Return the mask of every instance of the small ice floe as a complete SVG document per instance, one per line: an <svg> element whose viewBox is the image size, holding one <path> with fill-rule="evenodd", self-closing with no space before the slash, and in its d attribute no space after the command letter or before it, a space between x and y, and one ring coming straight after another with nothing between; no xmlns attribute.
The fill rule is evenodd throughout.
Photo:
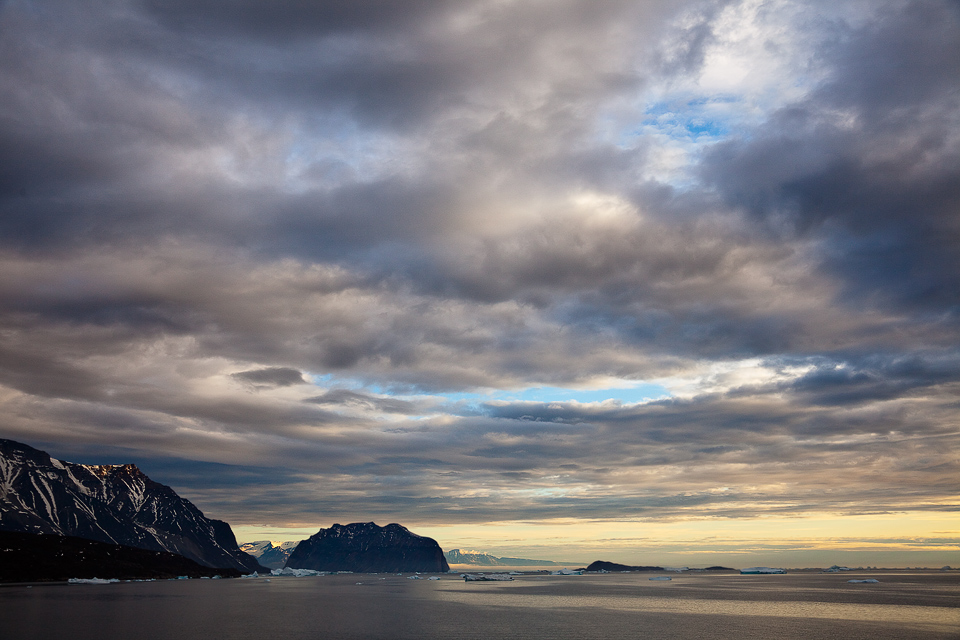
<svg viewBox="0 0 960 640"><path fill-rule="evenodd" d="M656 577L652 577L648 578L648 580L653 581L671 581L672 579L671 577L667 576L654 576Z"/></svg>
<svg viewBox="0 0 960 640"><path fill-rule="evenodd" d="M740 574L744 575L767 574L785 574L786 570L781 568L761 567L751 567L749 568L741 569Z"/></svg>
<svg viewBox="0 0 960 640"><path fill-rule="evenodd" d="M100 579L95 577L90 579L74 578L68 579L68 584L91 584L98 585L116 583L120 582L119 579Z"/></svg>
<svg viewBox="0 0 960 640"><path fill-rule="evenodd" d="M870 578L872 579L853 579L846 581L849 583L869 583L871 584L875 583L879 583L879 580Z"/></svg>
<svg viewBox="0 0 960 640"><path fill-rule="evenodd" d="M283 569L274 569L270 572L272 576L287 577L308 577L321 575L320 571L309 569L281 568Z"/></svg>
<svg viewBox="0 0 960 640"><path fill-rule="evenodd" d="M408 579L415 580L420 580L422 579L421 576L417 575L408 576Z"/></svg>
<svg viewBox="0 0 960 640"><path fill-rule="evenodd" d="M512 581L513 577L507 574L461 574L465 581Z"/></svg>
<svg viewBox="0 0 960 640"><path fill-rule="evenodd" d="M439 580L441 579L437 576L431 576L427 579L430 580Z"/></svg>

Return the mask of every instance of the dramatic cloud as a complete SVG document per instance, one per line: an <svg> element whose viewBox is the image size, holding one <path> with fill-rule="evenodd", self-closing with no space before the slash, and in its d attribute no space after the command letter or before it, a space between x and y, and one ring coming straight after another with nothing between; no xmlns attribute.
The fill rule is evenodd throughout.
<svg viewBox="0 0 960 640"><path fill-rule="evenodd" d="M946 0L860 2L556 0L185 2L9 0L0 7L0 433L82 462L132 462L235 525L305 526L371 519L438 525L555 519L677 521L685 519L944 512L957 509L960 355L960 7Z"/></svg>

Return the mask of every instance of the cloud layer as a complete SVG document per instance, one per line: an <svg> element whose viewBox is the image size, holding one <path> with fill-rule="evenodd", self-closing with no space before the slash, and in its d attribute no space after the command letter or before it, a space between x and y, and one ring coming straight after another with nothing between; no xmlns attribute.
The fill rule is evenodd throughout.
<svg viewBox="0 0 960 640"><path fill-rule="evenodd" d="M857 514L956 509L960 364L960 8L944 0L843 3L422 0L417 2L272 2L39 2L7 0L0 13L0 433L84 462L136 461L218 518L277 526L374 519L440 524L558 518L668 518L817 513ZM579 393L643 384L668 390L653 402L579 401ZM540 403L519 396L538 387L569 389L569 400Z"/></svg>

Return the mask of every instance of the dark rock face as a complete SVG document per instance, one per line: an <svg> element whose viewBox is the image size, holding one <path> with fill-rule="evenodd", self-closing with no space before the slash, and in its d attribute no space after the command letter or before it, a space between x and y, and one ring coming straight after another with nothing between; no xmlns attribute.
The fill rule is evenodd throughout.
<svg viewBox="0 0 960 640"><path fill-rule="evenodd" d="M242 574L234 568L212 568L203 566L178 554L134 548L67 536L0 531L0 582L66 581L71 578L132 579L167 579L185 576L192 578L209 577L238 577Z"/></svg>
<svg viewBox="0 0 960 640"><path fill-rule="evenodd" d="M603 570L610 571L663 571L663 567L653 566L632 566L604 561L595 561L586 568L587 571L599 571Z"/></svg>
<svg viewBox="0 0 960 640"><path fill-rule="evenodd" d="M208 567L229 567L247 572L263 570L255 558L240 551L231 528L226 522L206 518L192 503L178 496L170 487L154 482L133 465L82 465L53 459L46 453L15 441L0 439L0 531L9 531L79 537L107 543L178 554Z"/></svg>
<svg viewBox="0 0 960 640"><path fill-rule="evenodd" d="M442 550L435 540L414 534L399 524L391 524L381 527L372 523L335 524L328 529L323 529L298 545L291 554L286 564L290 568L312 569L322 571L347 571L369 573L392 572L448 572L449 567Z"/></svg>

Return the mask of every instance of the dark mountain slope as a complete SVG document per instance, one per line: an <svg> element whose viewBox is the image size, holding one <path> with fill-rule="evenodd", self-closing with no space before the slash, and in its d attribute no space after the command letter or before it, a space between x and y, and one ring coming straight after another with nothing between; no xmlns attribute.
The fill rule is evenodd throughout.
<svg viewBox="0 0 960 640"><path fill-rule="evenodd" d="M248 572L262 569L256 559L240 551L231 528L226 522L206 518L196 506L176 494L170 487L153 481L133 465L83 465L58 460L41 451L15 441L0 439L0 530L79 537L109 543L179 554L208 567L229 567Z"/></svg>

